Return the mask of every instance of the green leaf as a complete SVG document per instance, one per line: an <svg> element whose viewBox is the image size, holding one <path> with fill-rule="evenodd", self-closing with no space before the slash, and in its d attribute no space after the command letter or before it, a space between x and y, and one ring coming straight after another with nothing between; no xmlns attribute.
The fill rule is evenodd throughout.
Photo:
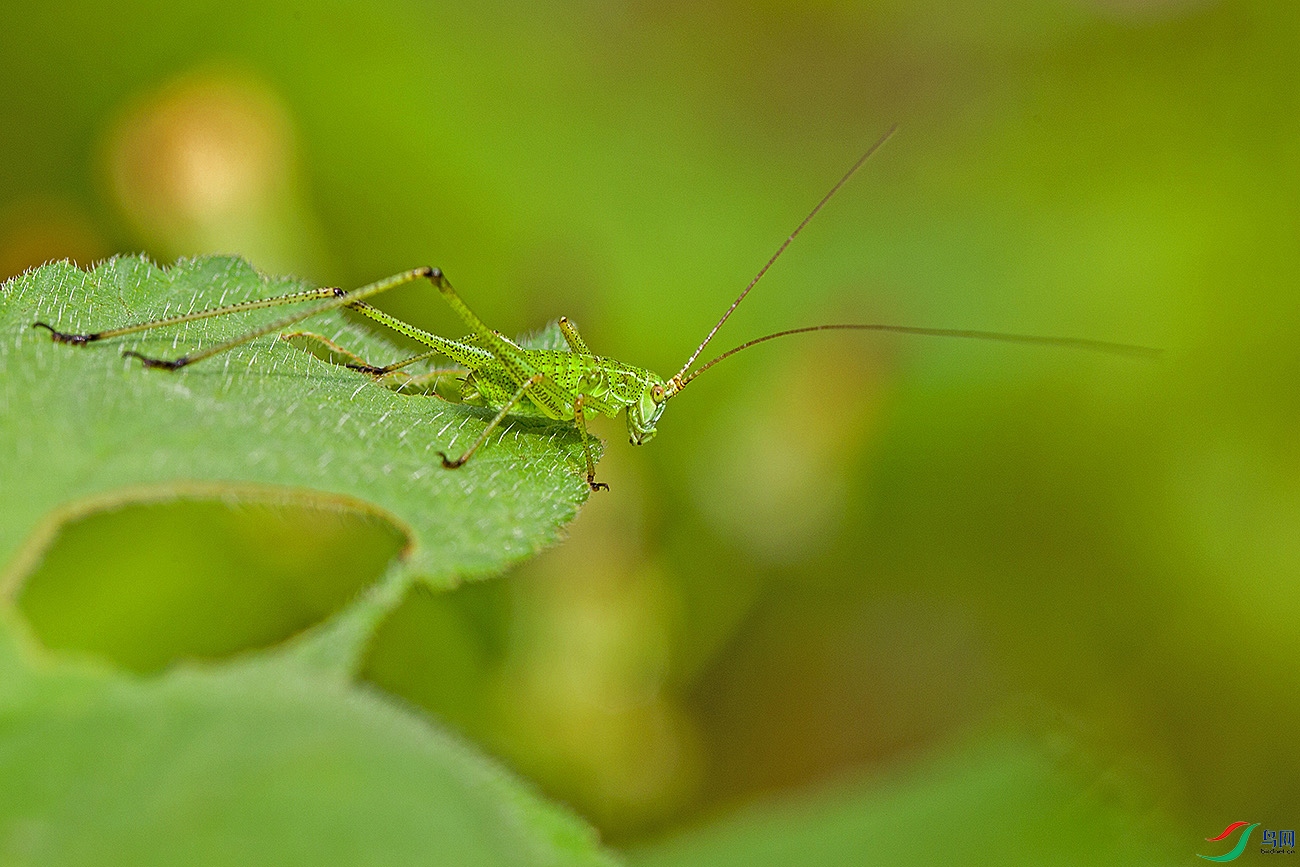
<svg viewBox="0 0 1300 867"><path fill-rule="evenodd" d="M1065 865L1132 864L1153 865L1189 863L1199 840L1177 838L1131 785L1092 768L1076 754L1059 759L1034 742L997 741L935 760L897 779L863 781L817 795L751 807L728 819L628 856L634 867L737 867L761 864L798 864L802 867L859 867L863 865Z"/></svg>
<svg viewBox="0 0 1300 867"><path fill-rule="evenodd" d="M265 659L211 669L178 669L152 681L120 677L59 664L37 672L25 665L0 620L0 863L78 865L424 865L607 865L614 862L597 845L594 832L577 818L547 803L466 746L371 692Z"/></svg>
<svg viewBox="0 0 1300 867"><path fill-rule="evenodd" d="M374 512L403 529L410 538L403 571L446 587L460 578L488 575L552 542L586 496L578 435L567 425L517 419L489 441L468 465L454 472L442 470L436 451L460 451L481 431L489 413L427 396L401 394L373 384L366 375L322 361L271 335L178 372L143 370L137 361L120 357L124 348L169 358L286 315L287 307L212 319L80 347L56 344L30 324L38 319L70 332L95 331L174 313L306 289L300 281L264 278L239 258L213 257L181 262L166 270L134 257L109 260L86 273L66 263L49 264L7 283L0 292L0 489L5 493L5 514L0 519L0 563L11 583L31 568L58 519L127 501L206 497L232 500L333 502ZM407 354L381 337L334 313L301 324L359 355L382 365Z"/></svg>
<svg viewBox="0 0 1300 867"><path fill-rule="evenodd" d="M266 280L239 259L207 258L162 270L139 258L112 260L87 273L63 263L44 267L5 285L0 297L0 559L9 591L33 576L17 606L0 594L0 864L610 864L590 827L534 792L429 720L348 678L353 659L378 617L416 574L445 586L462 577L487 575L553 540L587 494L577 436L560 424L517 423L458 472L443 471L434 452L462 448L484 425L485 413L431 397L399 394L270 336L173 375L119 357L125 347L168 358L284 315L284 308L79 347L54 344L30 324L40 319L68 331L86 331L305 288L292 280ZM274 537L281 505L297 506L295 521L314 514L315 530L331 534L349 511L384 519L405 534L407 553L381 579L323 626L279 644L285 633L323 619L357 591L352 585L327 586L330 569L354 554L370 560L394 549L393 535L376 532L369 552L337 551L337 543L358 547L356 534L295 556L284 587L267 587L254 566L222 554L223 503L234 503ZM140 546L142 522L186 544L210 564L175 588L164 580L170 561L149 545L111 571L75 553L98 548L82 537L111 529ZM303 324L346 349L383 364L404 351L336 314ZM46 646L68 647L162 674L144 679L87 664L24 641L37 629ZM239 628L188 639L222 605L235 613ZM272 646L211 667L172 663L181 655L225 657L233 650ZM119 508L122 504L200 500L182 509ZM101 624L140 607L139 621ZM117 508L113 521L97 521L103 510ZM253 575L242 585L222 572Z"/></svg>

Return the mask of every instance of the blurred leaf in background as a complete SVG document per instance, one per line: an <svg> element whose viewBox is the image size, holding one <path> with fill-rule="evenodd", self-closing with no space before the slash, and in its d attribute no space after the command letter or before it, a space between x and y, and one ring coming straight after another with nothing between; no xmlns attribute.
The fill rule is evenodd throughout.
<svg viewBox="0 0 1300 867"><path fill-rule="evenodd" d="M419 264L441 265L489 323L515 334L567 313L596 351L671 374L780 240L868 141L896 121L901 133L799 239L720 336L721 349L767 331L829 321L871 321L1077 335L1165 346L1155 366L1039 350L887 340L794 339L740 356L691 386L646 449L627 449L617 428L601 470L615 490L586 506L568 542L498 584L408 594L367 645L362 677L450 722L643 853L652 838L765 797L865 772L865 793L845 814L895 816L873 792L878 768L948 761L945 744L982 737L1003 713L1060 720L1095 768L1119 768L1132 791L1097 828L1169 824L1156 849L1187 858L1210 829L1247 814L1286 824L1300 800L1296 630L1286 628L1300 588L1296 292L1300 143L1300 11L1270 0L1022 0L991 12L986 3L632 4L445 7L394 0L298 6L231 1L165 9L151 3L11 10L0 33L0 263L14 272L48 258L141 249L156 256L235 252L318 281L350 287ZM991 749L980 761L993 781L964 821L1021 803L1016 760ZM389 310L444 333L456 324L415 291L392 299ZM1100 850L1070 832L1055 847L1007 849L1084 864ZM1057 725L1026 725L1031 741Z"/></svg>
<svg viewBox="0 0 1300 867"><path fill-rule="evenodd" d="M906 774L889 773L856 783L822 787L786 804L753 807L713 826L680 835L664 844L629 853L634 865L672 867L765 864L799 864L808 867L851 864L979 865L992 863L1163 864L1185 863L1185 856L1170 857L1177 846L1159 820L1122 780L1099 772L1066 751L1010 741L986 734L980 747L948 751L928 761L915 762Z"/></svg>
<svg viewBox="0 0 1300 867"><path fill-rule="evenodd" d="M320 864L427 863L431 851L455 864L535 864L608 865L614 862L597 847L592 830L574 816L539 799L518 781L417 717L332 678L264 661L207 669L176 669L167 676L142 681L69 666L35 671L19 661L10 634L0 633L0 820L0 857L8 864Z"/></svg>

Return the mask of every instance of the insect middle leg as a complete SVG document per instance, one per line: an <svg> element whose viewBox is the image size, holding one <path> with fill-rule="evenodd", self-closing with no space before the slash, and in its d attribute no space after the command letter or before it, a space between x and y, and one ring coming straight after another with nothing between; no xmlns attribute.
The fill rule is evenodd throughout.
<svg viewBox="0 0 1300 867"><path fill-rule="evenodd" d="M443 355L442 351L430 350L384 366L377 366L325 336L307 331L296 331L279 335L280 339L309 354L327 363L370 374L378 384L402 393L424 393L442 397L436 390L437 383L446 376L467 374L463 367L442 367L412 375L404 373L403 369L412 364L433 357Z"/></svg>
<svg viewBox="0 0 1300 867"><path fill-rule="evenodd" d="M520 388L457 465L468 458L510 409L526 396L552 419L566 418L569 411L573 411L575 420L582 436L587 466L587 481L592 490L608 489L607 485L594 482L594 460L591 453L590 439L582 412L583 396L571 392L544 376L535 368L521 348L486 326L468 307L445 278L440 274L435 278L431 278L446 300L478 337L513 381L522 383ZM560 328L571 348L586 347L576 329L566 319L561 321ZM450 465L444 455L444 466Z"/></svg>
<svg viewBox="0 0 1300 867"><path fill-rule="evenodd" d="M609 490L609 486L603 483L599 483L594 480L595 464L592 453L591 438L586 426L584 408L584 395L580 394L575 398L573 405L574 419L581 436L586 464L586 479L591 491Z"/></svg>
<svg viewBox="0 0 1300 867"><path fill-rule="evenodd" d="M438 273L429 277L452 308L472 330L478 342L512 381L523 385L541 373L529 359L524 350L495 331L491 329L471 311L442 274ZM574 395L550 379L543 376L530 388L521 392L546 415L553 419L566 418Z"/></svg>
<svg viewBox="0 0 1300 867"><path fill-rule="evenodd" d="M540 384L544 378L543 374L537 373L525 381L488 424L466 451L458 458L454 460L448 458L445 452L437 452L445 469L455 469L465 464L498 426L514 407L518 405L528 392Z"/></svg>

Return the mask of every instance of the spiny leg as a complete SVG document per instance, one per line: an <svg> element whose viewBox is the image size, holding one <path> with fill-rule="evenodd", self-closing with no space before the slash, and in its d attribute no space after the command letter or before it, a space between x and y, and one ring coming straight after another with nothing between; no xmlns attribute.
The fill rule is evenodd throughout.
<svg viewBox="0 0 1300 867"><path fill-rule="evenodd" d="M356 302L348 307L404 335L434 348L383 366L374 366L367 364L347 364L349 368L379 376L398 370L411 364L437 356L447 357L446 346L447 340L403 321L365 302ZM491 355L484 350L484 355Z"/></svg>
<svg viewBox="0 0 1300 867"><path fill-rule="evenodd" d="M295 348L332 365L341 366L355 369L369 366L365 359L353 352L343 347L333 340L315 332L305 331L295 331L280 334L280 340L288 343ZM323 352L306 344L313 343L323 348Z"/></svg>
<svg viewBox="0 0 1300 867"><path fill-rule="evenodd" d="M522 384L539 372L523 349L488 327L467 306L440 272L430 278L448 303L482 342L483 346L501 366L512 381ZM542 378L528 394L529 399L550 418L556 419L565 418L573 397L572 393L548 379Z"/></svg>
<svg viewBox="0 0 1300 867"><path fill-rule="evenodd" d="M558 326L571 351L576 354L587 355L591 355L591 352L579 334L576 326L566 317L561 317L558 321Z"/></svg>
<svg viewBox="0 0 1300 867"><path fill-rule="evenodd" d="M599 483L594 480L595 465L591 449L591 438L586 427L584 409L584 395L580 394L574 399L573 408L575 421L580 433L586 462L586 479L591 491L609 490L609 486L604 483Z"/></svg>
<svg viewBox="0 0 1300 867"><path fill-rule="evenodd" d="M103 331L80 334L62 332L42 321L32 323L32 328L42 328L49 331L54 342L79 346L98 341L127 335L157 328L181 324L193 321L257 309L261 309L334 296L338 290L332 287L323 287L308 290L212 308L133 324Z"/></svg>
<svg viewBox="0 0 1300 867"><path fill-rule="evenodd" d="M345 364L348 368L379 377L399 370L417 362L445 354L440 350L429 350L383 366L374 366L364 363L353 363ZM460 367L453 370L462 370Z"/></svg>
<svg viewBox="0 0 1300 867"><path fill-rule="evenodd" d="M300 350L326 363L369 374L376 384L401 394L417 394L449 400L437 390L443 378L453 375L465 375L468 371L461 367L439 368L412 375L400 369L409 363L439 353L435 351L422 354L385 367L373 366L363 358L322 335L306 331L297 331L279 335L280 339Z"/></svg>
<svg viewBox="0 0 1300 867"><path fill-rule="evenodd" d="M461 365L472 368L492 361L493 355L487 348L475 344L482 341L476 336L459 340L450 340L412 325L364 302L355 302L348 307L414 340L432 348L432 351L407 358L387 367L364 371L373 373L377 370L396 370L403 366L432 356L441 355L452 359Z"/></svg>
<svg viewBox="0 0 1300 867"><path fill-rule="evenodd" d="M544 378L542 373L537 373L527 379L494 417L466 451L458 459L450 460L444 452L437 452L445 469L455 469L465 464L485 441L507 415L524 397L527 392L540 384Z"/></svg>
<svg viewBox="0 0 1300 867"><path fill-rule="evenodd" d="M255 339L284 329L301 321L357 302L421 278L427 278L436 282L441 279L441 272L435 268L425 267L405 272L350 291L340 289L312 290L323 294L328 291L334 296L327 301L252 330L240 336L194 353L170 360L150 358L132 350L125 351L123 356L139 358L146 368L156 368L174 370L222 353ZM247 302L264 306L275 306L267 303ZM208 315L219 315L213 311Z"/></svg>

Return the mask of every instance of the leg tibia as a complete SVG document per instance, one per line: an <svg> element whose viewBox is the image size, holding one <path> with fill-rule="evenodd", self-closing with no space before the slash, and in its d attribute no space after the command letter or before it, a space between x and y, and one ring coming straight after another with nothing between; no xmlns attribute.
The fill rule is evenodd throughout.
<svg viewBox="0 0 1300 867"><path fill-rule="evenodd" d="M71 334L58 331L44 322L33 323L33 327L43 328L50 331L54 341L74 345L83 345L92 342L175 325L247 311L332 297L338 290L331 287L322 287L315 289L210 308L189 313L156 319L102 331L83 334Z"/></svg>

